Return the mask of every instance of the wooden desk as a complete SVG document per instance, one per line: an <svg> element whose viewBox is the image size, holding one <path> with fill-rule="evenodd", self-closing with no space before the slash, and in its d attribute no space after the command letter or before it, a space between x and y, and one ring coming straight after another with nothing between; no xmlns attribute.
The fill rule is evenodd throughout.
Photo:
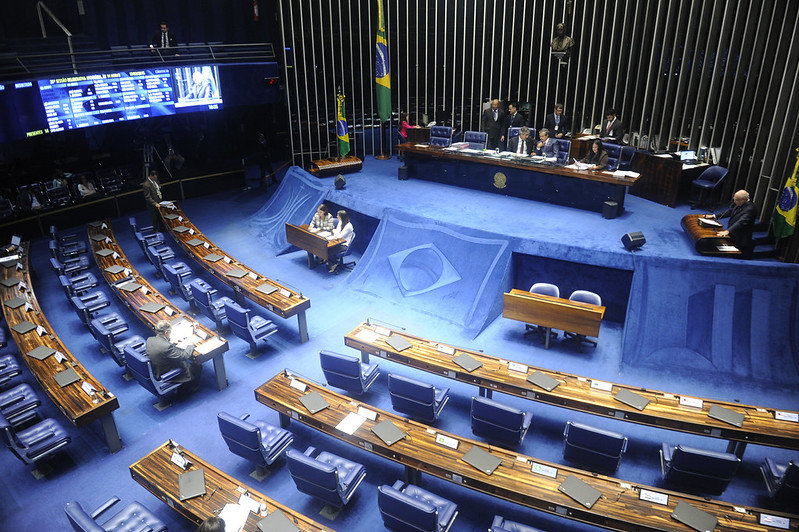
<svg viewBox="0 0 799 532"><path fill-rule="evenodd" d="M397 416L331 391L308 380L294 377L307 386L307 391L316 390L331 406L311 416L299 400L303 393L290 385L291 378L282 372L255 390L256 399L279 413L283 426L295 420L354 446L404 465L407 479L418 482L423 472L444 480L533 509L615 530L656 531L670 530L683 531L688 529L670 516L679 501L685 502L718 518L720 531L769 530L757 523L761 509L743 507L744 513L735 512L733 504L631 483L534 458L449 433ZM589 510L559 491L558 487L570 474L601 491L603 496ZM463 461L463 457L472 447L477 447L501 459L501 463L491 475L487 475ZM375 421L366 420L350 435L335 428L348 414L357 412L359 405L378 413ZM372 426L387 419L406 433L406 437L389 447L371 431ZM667 495L668 503L664 506L638 498L641 488ZM438 433L460 441L456 450L435 442ZM534 464L556 468L555 479L534 472ZM769 512L769 514L790 517L792 530L799 530L799 516Z"/></svg>
<svg viewBox="0 0 799 532"><path fill-rule="evenodd" d="M723 230L723 226L719 228L715 228L700 226L698 219L704 215L692 214L687 214L681 220L681 225L683 229L691 238L698 253L706 256L729 257L740 257L742 254L740 250L730 251L719 251L718 246L724 245L733 246L732 241L728 238L717 236L717 232Z"/></svg>
<svg viewBox="0 0 799 532"><path fill-rule="evenodd" d="M235 479L189 451L179 446L183 454L192 464L187 471L203 468L207 494L181 502L179 497L178 476L185 471L170 461L173 452L168 441L130 466L129 470L132 478L147 490L190 521L196 526L207 518L215 515L227 504L236 504L241 494L239 488L245 489L249 496L259 502L266 505L267 515L279 510L302 531L322 532L331 530L303 515L294 511ZM250 532L258 532L257 522L264 517L250 512L243 531Z"/></svg>
<svg viewBox="0 0 799 532"><path fill-rule="evenodd" d="M162 320L170 321L174 325L185 320L192 325L195 335L192 340L195 346L193 356L200 364L212 359L218 388L222 390L227 387L227 381L224 354L229 348L228 343L225 339L195 320L175 306L145 279L128 260L116 240L110 220L89 223L88 230L93 253L99 269L113 291L128 308L135 315L149 328L154 331L157 323ZM129 278L144 287L131 292L117 288L115 284ZM147 302L163 305L162 309L155 313L140 310ZM97 253L103 249L108 249L115 253L103 256ZM118 266L126 270L112 273L107 269Z"/></svg>
<svg viewBox="0 0 799 532"><path fill-rule="evenodd" d="M533 366L522 372L509 370L509 362L484 353L424 339L398 330L363 323L345 336L345 345L361 351L363 361L368 361L370 354L411 367L480 387L480 394L490 396L495 391L535 401L610 418L666 429L729 440L728 450L741 456L747 442L776 447L799 450L799 424L775 419L775 409L702 398L703 406L699 408L680 405L680 394L647 389L624 384L609 383L613 389L609 392L592 388L591 384L595 379ZM741 428L710 418L707 413L713 404L742 413L746 416ZM614 396L623 388L647 398L651 401L642 412L616 400ZM525 379L535 371L539 371L559 381L559 385L549 392L532 384ZM452 358L464 352L484 365L470 373L454 362ZM402 337L412 346L398 353L386 341L388 336L375 333L375 329ZM455 354L451 355L441 351L449 351Z"/></svg>
<svg viewBox="0 0 799 532"><path fill-rule="evenodd" d="M297 315L300 339L303 344L309 340L305 312L310 306L310 300L300 292L290 289L258 272L231 257L211 241L191 222L178 204L174 203L174 208L160 208L160 214L163 222L169 233L188 255L194 258L198 265L234 289L234 300L243 304L243 296L262 306L272 313L284 319ZM267 285L279 289L269 294L261 293L258 288ZM227 258L214 262L208 261L205 257L213 254L220 255ZM237 278L228 274L235 271L245 272L244 276ZM188 243L197 240L202 241L206 244L192 245Z"/></svg>
<svg viewBox="0 0 799 532"><path fill-rule="evenodd" d="M416 143L424 143L429 142L430 138L430 127L419 127L415 128L407 128L407 142Z"/></svg>
<svg viewBox="0 0 799 532"><path fill-rule="evenodd" d="M334 157L327 159L315 160L311 162L311 167L308 171L319 178L332 176L338 174L350 173L362 170L362 160L352 155L344 157Z"/></svg>
<svg viewBox="0 0 799 532"><path fill-rule="evenodd" d="M512 289L510 293L505 293L503 299L503 317L537 325L594 337L599 337L600 324L605 312L605 307L563 299L516 289ZM549 335L546 337L546 348L549 344Z"/></svg>
<svg viewBox="0 0 799 532"><path fill-rule="evenodd" d="M69 421L77 427L83 427L96 420L100 420L109 450L112 454L122 448L122 442L112 412L119 408L118 399L87 371L79 361L66 347L55 333L41 309L33 289L29 260L29 243L25 242L19 249L18 259L0 262L0 280L10 284L15 280L20 281L15 285L0 285L0 297L5 317L10 333L20 352L19 357L23 359L34 377L53 402ZM63 354L67 359L61 363L57 362L54 354L41 361L25 354L40 346L46 346ZM55 382L53 375L71 367L82 379L63 388ZM17 332L11 327L26 321L43 328L47 332L40 336L35 329L23 334ZM29 311L24 304L13 309L5 303L20 297L30 305ZM97 391L92 398L80 387L84 382L89 384ZM17 264L21 265L21 269L16 269Z"/></svg>
<svg viewBox="0 0 799 532"><path fill-rule="evenodd" d="M329 259L331 252L341 245L346 240L342 239L333 239L329 240L324 237L312 232L308 230L309 224L304 224L300 226L296 226L290 223L285 223L287 242L307 252L308 266L311 270L317 265L314 256L319 257L325 261Z"/></svg>

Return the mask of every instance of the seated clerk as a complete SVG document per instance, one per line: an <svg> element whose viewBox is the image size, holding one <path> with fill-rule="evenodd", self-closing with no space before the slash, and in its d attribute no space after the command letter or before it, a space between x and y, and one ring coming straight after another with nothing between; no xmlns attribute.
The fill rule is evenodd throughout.
<svg viewBox="0 0 799 532"><path fill-rule="evenodd" d="M399 131L400 134L406 141L408 136L407 131L409 129L416 128L420 127L415 125L411 125L408 119L408 114L404 112L400 114L400 119L401 125Z"/></svg>
<svg viewBox="0 0 799 532"><path fill-rule="evenodd" d="M354 230L349 218L348 213L344 210L338 210L337 215L338 223L335 229L333 229L330 239L344 239L344 243L337 247L335 253L331 253L328 262L329 272L334 273L338 266L338 258L344 254L350 245L354 235Z"/></svg>
<svg viewBox="0 0 799 532"><path fill-rule="evenodd" d="M527 126L522 126L519 131L519 135L510 139L508 145L508 151L521 155L530 155L534 146L534 142L529 139L530 131Z"/></svg>
<svg viewBox="0 0 799 532"><path fill-rule="evenodd" d="M309 231L313 233L324 232L332 233L334 226L334 220L327 207L325 204L320 204L309 226Z"/></svg>
<svg viewBox="0 0 799 532"><path fill-rule="evenodd" d="M557 157L559 151L558 142L554 139L550 137L550 133L548 129L542 129L539 133L539 141L536 146L536 153L548 157Z"/></svg>
<svg viewBox="0 0 799 532"><path fill-rule="evenodd" d="M603 148L602 141L596 139L591 144L588 154L580 162L587 164L592 165L591 170L602 170L606 168L608 163L608 154Z"/></svg>

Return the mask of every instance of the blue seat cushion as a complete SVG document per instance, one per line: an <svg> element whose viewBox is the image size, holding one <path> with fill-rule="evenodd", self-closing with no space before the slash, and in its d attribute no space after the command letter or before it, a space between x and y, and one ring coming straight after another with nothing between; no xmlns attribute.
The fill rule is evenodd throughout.
<svg viewBox="0 0 799 532"><path fill-rule="evenodd" d="M365 471L364 465L349 460L331 453L323 451L316 457L316 461L326 464L335 468L338 472L339 482L343 491L346 492L350 486L358 482Z"/></svg>

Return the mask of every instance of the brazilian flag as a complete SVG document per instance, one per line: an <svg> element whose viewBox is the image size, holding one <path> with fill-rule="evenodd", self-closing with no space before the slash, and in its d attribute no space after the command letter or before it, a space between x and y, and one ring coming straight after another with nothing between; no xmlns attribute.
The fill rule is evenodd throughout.
<svg viewBox="0 0 799 532"><path fill-rule="evenodd" d="M390 73L388 53L388 47L383 0L377 0L378 6L378 16L376 40L375 75L376 92L378 112L379 117L382 121L386 121L390 118L391 112L391 92Z"/></svg>
<svg viewBox="0 0 799 532"><path fill-rule="evenodd" d="M792 176L788 179L784 188L781 193L772 218L772 227L775 239L778 240L793 235L795 230L797 219L797 200L799 196L799 188L797 188L796 167ZM796 165L799 166L799 160Z"/></svg>
<svg viewBox="0 0 799 532"><path fill-rule="evenodd" d="M345 106L344 102L345 98L344 94L340 93L337 97L337 116L336 129L340 156L344 157L350 153L350 144L347 124L345 116Z"/></svg>

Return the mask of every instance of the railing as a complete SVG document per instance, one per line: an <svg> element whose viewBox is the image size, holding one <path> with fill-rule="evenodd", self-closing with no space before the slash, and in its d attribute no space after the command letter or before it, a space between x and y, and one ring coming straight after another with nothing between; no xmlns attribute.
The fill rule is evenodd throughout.
<svg viewBox="0 0 799 532"><path fill-rule="evenodd" d="M74 53L72 39L72 34L66 27L50 10L44 3L43 1L39 1L36 5L39 20L42 33L42 37L46 38L47 36L46 29L44 23L43 12L47 14L59 27L63 31L67 38L70 60L71 58L72 69L74 74L78 74Z"/></svg>

